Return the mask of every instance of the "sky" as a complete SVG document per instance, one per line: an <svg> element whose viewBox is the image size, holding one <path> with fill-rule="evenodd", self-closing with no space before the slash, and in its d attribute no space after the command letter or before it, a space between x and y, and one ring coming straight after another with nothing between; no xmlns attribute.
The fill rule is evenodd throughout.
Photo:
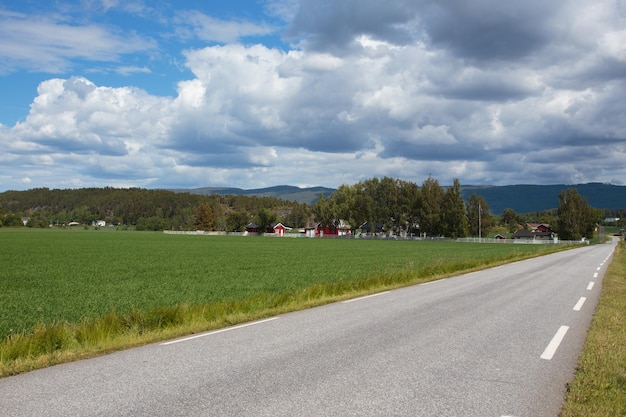
<svg viewBox="0 0 626 417"><path fill-rule="evenodd" d="M447 186L457 177L463 185L566 184L598 182L626 185L626 0L189 0L167 1L155 0L0 0L0 191L38 188L128 187L161 188L235 187L250 189L280 185L337 187L384 175L420 184L430 176Z"/></svg>

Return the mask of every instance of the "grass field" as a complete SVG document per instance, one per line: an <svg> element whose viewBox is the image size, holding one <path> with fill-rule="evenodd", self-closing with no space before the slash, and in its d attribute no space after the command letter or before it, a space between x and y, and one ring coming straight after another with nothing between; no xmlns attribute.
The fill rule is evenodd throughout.
<svg viewBox="0 0 626 417"><path fill-rule="evenodd" d="M584 348L579 360L575 379L569 384L565 404L559 417L626 417L626 245L623 241L617 248L613 260L603 279L601 297L588 333Z"/></svg>
<svg viewBox="0 0 626 417"><path fill-rule="evenodd" d="M171 235L160 233L106 230L36 229L0 229L0 340L5 340L0 346L1 375L65 360L61 355L68 354L70 358L147 342L160 338L209 329L284 311L322 304L346 295L403 285L455 272L527 257L555 249L554 245L523 245L345 239L299 239L260 237ZM16 367L15 361L30 362Z"/></svg>
<svg viewBox="0 0 626 417"><path fill-rule="evenodd" d="M246 299L266 293L276 294L297 291L313 285L339 282L354 283L369 277L405 272L440 264L467 263L469 267L479 263L537 253L546 247L533 245L485 245L432 242L398 241L294 239L247 237L170 235L159 233L57 230L0 230L0 279L2 302L0 306L0 338L12 333L30 332L37 323L74 322L114 311L123 315L134 309L147 309L180 304L193 304Z"/></svg>

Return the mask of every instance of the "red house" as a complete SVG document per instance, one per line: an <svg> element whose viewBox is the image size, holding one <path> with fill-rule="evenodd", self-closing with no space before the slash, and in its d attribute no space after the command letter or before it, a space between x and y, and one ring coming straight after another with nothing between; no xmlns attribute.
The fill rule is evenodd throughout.
<svg viewBox="0 0 626 417"><path fill-rule="evenodd" d="M305 237L330 237L347 236L351 235L351 231L350 226L343 222L344 221L339 221L339 225L337 227L333 227L319 223L315 224L313 227L305 228Z"/></svg>
<svg viewBox="0 0 626 417"><path fill-rule="evenodd" d="M272 233L273 233L278 236L284 236L286 232L288 232L292 230L292 228L284 225L282 223L278 223L272 226Z"/></svg>
<svg viewBox="0 0 626 417"><path fill-rule="evenodd" d="M292 228L284 225L281 223L277 223L270 226L262 233L267 234L273 234L279 236L284 236L286 232L292 231ZM259 234L259 225L251 221L246 227L246 234Z"/></svg>

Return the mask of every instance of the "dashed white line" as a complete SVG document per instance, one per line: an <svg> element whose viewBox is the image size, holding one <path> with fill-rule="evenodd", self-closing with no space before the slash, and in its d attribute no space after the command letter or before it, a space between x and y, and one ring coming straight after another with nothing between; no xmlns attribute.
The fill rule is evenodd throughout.
<svg viewBox="0 0 626 417"><path fill-rule="evenodd" d="M576 311L580 311L583 305L586 300L586 297L581 297L574 307L573 310Z"/></svg>
<svg viewBox="0 0 626 417"><path fill-rule="evenodd" d="M601 269L601 267L597 267L597 269L595 270L600 271Z"/></svg>
<svg viewBox="0 0 626 417"><path fill-rule="evenodd" d="M365 299L374 297L385 294L389 293L391 291L384 291L386 292L382 292L374 294L356 298L343 301L342 303L348 303Z"/></svg>
<svg viewBox="0 0 626 417"><path fill-rule="evenodd" d="M262 320L243 324L217 330L188 337L174 340L167 342L159 344L162 346L169 345L194 339L204 337L238 329L255 325L275 320L276 320L280 317L273 317L266 319Z"/></svg>
<svg viewBox="0 0 626 417"><path fill-rule="evenodd" d="M541 356L541 359L547 360L551 360L556 352L569 328L568 326L561 326L544 351Z"/></svg>
<svg viewBox="0 0 626 417"><path fill-rule="evenodd" d="M588 290L592 290L594 286L595 282L591 281L588 285L586 289Z"/></svg>
<svg viewBox="0 0 626 417"><path fill-rule="evenodd" d="M598 277L598 273L596 273L598 272L594 273L593 278L597 278Z"/></svg>

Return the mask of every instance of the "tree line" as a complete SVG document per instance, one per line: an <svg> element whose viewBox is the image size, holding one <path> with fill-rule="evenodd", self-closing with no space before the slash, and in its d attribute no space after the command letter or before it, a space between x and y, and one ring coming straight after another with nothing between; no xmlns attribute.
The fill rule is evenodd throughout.
<svg viewBox="0 0 626 417"><path fill-rule="evenodd" d="M520 214L509 208L500 216L491 215L487 201L481 195L471 194L465 202L461 196L461 184L456 178L451 186L442 187L435 178L429 177L419 185L409 181L384 177L365 180L352 185L342 185L329 197L321 196L311 205L276 198L238 195L202 195L162 190L102 188L60 189L37 188L25 191L8 191L0 194L0 226L22 226L25 217L29 227L63 226L73 222L88 225L103 219L107 224L144 230L213 230L240 232L252 221L262 230L276 221L297 229L319 223L334 229L347 222L353 230L362 227L364 232L404 236L440 236L454 238L473 236L486 236L495 230L512 233L522 225L532 221L550 224L563 240L576 240L592 236L595 225L601 221L603 212L589 206L586 200L573 188L565 190L559 195L558 208L544 212Z"/></svg>
<svg viewBox="0 0 626 417"><path fill-rule="evenodd" d="M364 227L364 232L381 233L397 235L443 236L453 238L465 237L471 234L478 235L479 226L484 234L495 223L485 199L475 194L471 194L466 205L461 196L461 186L459 180L455 179L452 186L443 188L435 178L429 177L419 186L412 182L385 177L365 180L352 185L342 185L328 198L321 196L313 206L313 212L317 220L326 225L336 228L341 220L346 221L354 228ZM479 206L481 219L479 223Z"/></svg>
<svg viewBox="0 0 626 417"><path fill-rule="evenodd" d="M74 221L83 225L90 225L99 220L104 220L106 224L139 230L210 230L243 231L261 209L270 210L275 213L277 220L305 226L310 208L306 204L269 197L245 196L202 195L164 190L152 190L137 188L121 189L108 187L104 188L61 189L38 188L25 191L9 191L0 193L0 226L24 226L22 218L28 218L26 226L33 227L64 226Z"/></svg>

